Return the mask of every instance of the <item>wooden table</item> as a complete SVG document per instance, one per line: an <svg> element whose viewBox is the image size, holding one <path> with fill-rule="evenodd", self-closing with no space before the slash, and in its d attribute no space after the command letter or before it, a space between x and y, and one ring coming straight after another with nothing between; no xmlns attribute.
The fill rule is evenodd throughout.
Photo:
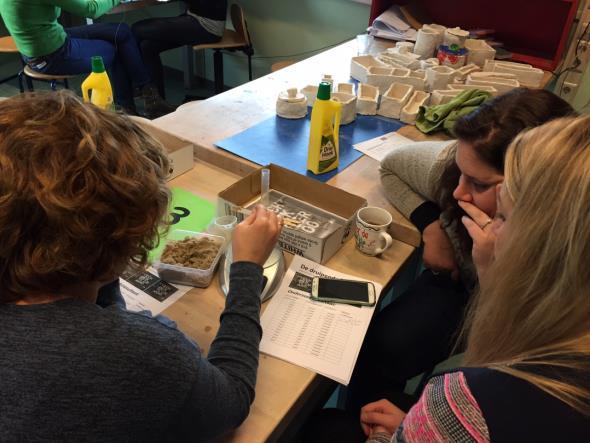
<svg viewBox="0 0 590 443"><path fill-rule="evenodd" d="M203 101L191 102L181 106L177 111L153 121L156 125L195 144L195 158L210 163L240 176L245 175L260 166L215 147L214 142L238 133L270 117L275 115L275 101L279 92L290 87L302 87L308 84L318 84L323 74L332 74L336 82L347 82L350 78L350 58L360 53L378 52L392 46L393 42L372 39L367 36L359 36L358 38L300 62ZM388 202L380 184L377 161L369 157L363 156L343 171L331 179L328 183L366 198L369 204L384 207L392 213L394 222L390 230L393 237L414 246L419 246L421 237L415 227ZM419 139L422 135L412 126L406 126L398 132L413 139Z"/></svg>
<svg viewBox="0 0 590 443"><path fill-rule="evenodd" d="M181 187L211 201L216 201L218 192L259 166L214 147L213 142L241 131L274 114L276 94L289 85L301 85L318 82L322 73L332 73L343 82L347 80L350 51L356 52L356 42L352 42L273 74L249 83L204 101L190 103L172 114L153 121L155 125L195 144L195 168L171 181L171 186ZM249 417L237 430L222 440L236 442L284 441L299 418L326 400L328 391L336 385L324 377L304 368L261 354L255 400ZM208 289L193 289L163 313L178 322L180 328L198 342L206 353L219 327L219 316L226 303L216 277ZM385 286L389 284L416 248L412 245L398 240L379 258L365 256L356 249L353 241L348 241L326 265L333 269L373 280ZM371 205L386 206L396 213L398 219L407 225L407 231L415 233L416 242L420 240L417 231L387 203L381 191L377 173L378 163L370 158L362 158L331 180L331 184L365 197ZM314 67L314 59L322 61L325 57L342 62L339 67L332 63L331 69ZM298 77L301 72L307 72L305 79ZM293 258L290 254L285 254L288 262Z"/></svg>
<svg viewBox="0 0 590 443"><path fill-rule="evenodd" d="M215 147L214 142L242 131L275 114L275 101L279 92L290 87L301 87L319 82L323 74L332 74L337 82L348 82L350 58L360 53L377 52L391 46L393 42L379 41L361 37L303 61L204 101L192 102L182 106L175 112L152 122L157 126L194 143L196 164L193 170L175 179L171 184L188 190L214 202L218 192L259 166ZM266 355L261 355L255 399L250 415L242 425L223 441L242 442L285 441L289 437L284 433L297 419L324 397L327 379L308 370ZM386 199L379 181L378 162L368 157L364 156L331 179L328 183L366 198L369 204L387 208L395 218L391 231L396 240L391 248L379 258L367 257L359 252L350 240L326 265L336 270L364 277L386 285L392 280L420 242L419 232ZM218 319L226 301L215 279L209 289L193 289L164 313L179 323L180 328L193 338L207 351L219 325ZM433 139L417 131L413 125L401 128L400 133L414 140Z"/></svg>

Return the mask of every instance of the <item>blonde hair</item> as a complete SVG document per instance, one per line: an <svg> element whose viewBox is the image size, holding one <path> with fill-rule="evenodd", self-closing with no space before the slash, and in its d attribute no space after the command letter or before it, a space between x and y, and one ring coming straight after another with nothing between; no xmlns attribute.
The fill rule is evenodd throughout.
<svg viewBox="0 0 590 443"><path fill-rule="evenodd" d="M25 294L57 292L66 285L114 278L130 263L141 265L146 264L148 252L158 243L160 222L167 211L169 192L165 184L169 166L167 158L160 144L126 116L107 111L83 103L71 92L39 93L14 97L0 102L0 303L17 301Z"/></svg>
<svg viewBox="0 0 590 443"><path fill-rule="evenodd" d="M465 364L469 366L487 366L526 380L582 412L590 414L590 386L579 386L580 376L587 377L590 370L590 116L575 118L561 118L525 132L514 140L506 154L504 190L515 206L505 226L505 235L486 279L474 301L466 320L467 342Z"/></svg>

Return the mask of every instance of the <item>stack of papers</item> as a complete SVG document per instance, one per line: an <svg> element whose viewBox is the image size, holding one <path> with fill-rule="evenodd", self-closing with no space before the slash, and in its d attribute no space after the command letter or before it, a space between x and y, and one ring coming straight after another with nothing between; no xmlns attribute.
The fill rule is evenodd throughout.
<svg viewBox="0 0 590 443"><path fill-rule="evenodd" d="M373 36L392 40L404 41L405 40L415 41L416 39L417 31L410 26L405 20L398 6L392 6L374 20L372 26L368 28L368 32Z"/></svg>
<svg viewBox="0 0 590 443"><path fill-rule="evenodd" d="M310 298L313 277L324 277L355 280L362 280L357 277L338 272L299 256L295 256L277 292L269 303L261 319L263 335L259 350L265 353L311 370L345 385L349 383L357 358L375 307L330 303L315 301ZM377 299L383 287L374 282Z"/></svg>

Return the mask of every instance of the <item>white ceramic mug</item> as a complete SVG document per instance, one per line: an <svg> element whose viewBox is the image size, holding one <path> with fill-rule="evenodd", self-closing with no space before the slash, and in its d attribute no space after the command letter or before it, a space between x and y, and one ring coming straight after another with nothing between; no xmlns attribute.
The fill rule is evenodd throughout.
<svg viewBox="0 0 590 443"><path fill-rule="evenodd" d="M389 212L384 209L377 207L364 207L357 212L355 234L356 245L359 250L365 254L373 256L380 254L390 247L393 241L392 237L387 233L387 229L392 221L392 217Z"/></svg>

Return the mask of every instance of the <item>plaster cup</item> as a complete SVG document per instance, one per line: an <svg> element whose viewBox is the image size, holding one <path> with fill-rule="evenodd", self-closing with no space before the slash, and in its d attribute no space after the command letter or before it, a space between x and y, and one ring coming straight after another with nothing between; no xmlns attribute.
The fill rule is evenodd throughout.
<svg viewBox="0 0 590 443"><path fill-rule="evenodd" d="M328 74L324 74L321 81L329 83L331 85L330 87L332 90L333 86L334 80L332 76L333 75Z"/></svg>
<svg viewBox="0 0 590 443"><path fill-rule="evenodd" d="M426 78L427 88L429 91L438 90L442 90L447 89L447 85L451 82L455 74L455 70L449 67L443 66L438 66L436 67L428 68L426 71Z"/></svg>
<svg viewBox="0 0 590 443"><path fill-rule="evenodd" d="M410 85L399 83L393 83L383 96L382 94L380 105L378 110L378 114L386 117L398 119L400 118L401 110L409 100L414 90L414 88Z"/></svg>
<svg viewBox="0 0 590 443"><path fill-rule="evenodd" d="M412 95L407 104L403 107L401 112L400 119L405 123L410 124L414 124L417 115L420 107L426 104L431 94L423 91L414 91L413 95Z"/></svg>
<svg viewBox="0 0 590 443"><path fill-rule="evenodd" d="M318 90L318 86L312 85L308 85L303 88L302 88L300 92L305 95L305 96L307 100L307 105L312 107L315 102L317 96Z"/></svg>
<svg viewBox="0 0 590 443"><path fill-rule="evenodd" d="M417 33L416 41L414 49L414 53L418 54L423 59L427 59L433 57L436 48L438 43L439 35L437 31L428 27L423 26Z"/></svg>
<svg viewBox="0 0 590 443"><path fill-rule="evenodd" d="M357 113L364 115L375 115L377 111L378 98L379 94L377 87L370 85L361 83L358 88L357 103Z"/></svg>
<svg viewBox="0 0 590 443"><path fill-rule="evenodd" d="M296 88L291 88L280 93L277 99L276 106L276 113L281 117L289 119L297 119L305 117L307 114L307 97L302 93L298 92Z"/></svg>
<svg viewBox="0 0 590 443"><path fill-rule="evenodd" d="M453 28L447 28L444 34L443 45L450 47L451 45L456 44L461 48L465 47L465 43L469 35L469 32L458 27Z"/></svg>
<svg viewBox="0 0 590 443"><path fill-rule="evenodd" d="M356 109L357 99L356 95L343 92L334 92L331 97L335 101L341 103L341 125L345 125L350 123L354 121L356 117Z"/></svg>
<svg viewBox="0 0 590 443"><path fill-rule="evenodd" d="M443 44L444 35L447 28L448 27L442 26L444 25L437 24L431 23L433 24L429 24L422 26L432 30L437 33L438 37L435 49L442 44Z"/></svg>
<svg viewBox="0 0 590 443"><path fill-rule="evenodd" d="M468 50L467 59L467 63L473 63L483 68L485 64L486 60L492 60L495 58L496 50L487 44L484 40L474 39L467 39L465 42L465 46Z"/></svg>
<svg viewBox="0 0 590 443"><path fill-rule="evenodd" d="M350 83L338 83L336 86L336 92L343 93L351 94L354 95L354 85Z"/></svg>

